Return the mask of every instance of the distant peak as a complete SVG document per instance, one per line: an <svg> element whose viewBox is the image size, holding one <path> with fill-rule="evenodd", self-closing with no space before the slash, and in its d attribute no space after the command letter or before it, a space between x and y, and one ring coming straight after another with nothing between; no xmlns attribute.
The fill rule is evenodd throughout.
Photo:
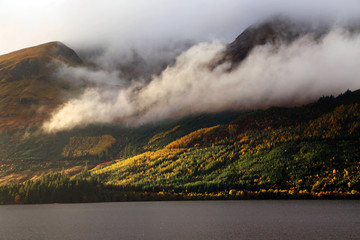
<svg viewBox="0 0 360 240"><path fill-rule="evenodd" d="M278 45L283 44L288 44L305 35L310 34L315 40L319 39L329 31L329 26L323 22L312 23L304 21L296 20L290 18L282 15L276 15L261 21L248 27L231 43L227 45L227 47L220 60L216 60L216 64L222 63L229 60L232 64L232 67L237 66L241 61L245 59L252 49L257 46L268 44Z"/></svg>

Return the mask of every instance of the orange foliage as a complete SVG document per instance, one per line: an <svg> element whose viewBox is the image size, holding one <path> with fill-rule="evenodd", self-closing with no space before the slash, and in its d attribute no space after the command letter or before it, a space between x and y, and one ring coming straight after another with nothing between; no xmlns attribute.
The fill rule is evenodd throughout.
<svg viewBox="0 0 360 240"><path fill-rule="evenodd" d="M203 141L201 140L205 140L204 137L213 130L220 127L220 125L218 125L213 127L200 129L193 132L179 139L172 142L165 147L168 148L187 148L192 146L197 143Z"/></svg>

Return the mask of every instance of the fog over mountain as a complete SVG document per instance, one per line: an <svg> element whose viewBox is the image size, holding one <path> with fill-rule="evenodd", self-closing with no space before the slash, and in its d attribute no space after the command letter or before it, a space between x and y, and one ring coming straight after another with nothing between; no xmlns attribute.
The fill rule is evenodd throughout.
<svg viewBox="0 0 360 240"><path fill-rule="evenodd" d="M244 59L236 67L232 66L237 59L231 59L234 44L246 34L246 39L251 37L246 30L232 45L226 45L218 41L197 44L181 54L176 59L175 64L169 66L158 75L153 75L149 82L134 79L130 82L114 77L113 72L108 72L106 76L102 71L88 71L84 68L63 67L58 74L68 74L68 76L77 76L98 83L98 86L89 87L82 95L67 102L60 108L44 126L45 131L57 131L98 122L118 122L134 126L170 118L179 118L193 113L214 112L228 110L246 110L274 106L291 106L307 103L315 100L323 95L336 95L348 89L354 90L360 87L358 79L360 71L356 64L360 61L360 37L357 31L350 31L346 28L335 26L304 31L302 27L296 32L297 25L289 24L290 28L283 29L282 24L287 23L283 21L270 22L271 32L264 35L264 26L268 26L269 21L253 27L254 37L260 36L265 38L262 44L255 44ZM96 79L107 79L110 84L118 83L119 88L104 87L102 80ZM227 60L214 66L210 66L216 59L225 55ZM243 49L241 40L238 52ZM294 34L286 32L290 29Z"/></svg>
<svg viewBox="0 0 360 240"><path fill-rule="evenodd" d="M54 40L63 42L77 52L85 63L79 66L60 64L53 75L85 89L82 94L70 96L64 103L52 113L50 119L42 127L47 132L64 130L93 123L121 123L134 126L170 118L179 118L189 114L227 110L243 110L269 107L273 105L290 106L310 102L323 95L338 94L348 89L354 90L360 87L358 83L359 69L356 63L360 60L357 26L360 10L360 4L357 0L341 1L337 0L325 1L257 1L249 0L241 1L229 0L221 1L209 0L172 2L163 0L141 1L104 1L100 4L95 1L35 1L0 2L0 15L5 24L0 30L0 54ZM285 20L269 24L275 28L265 28L271 16L286 16ZM247 31L228 46L246 28L254 38L248 38Z"/></svg>

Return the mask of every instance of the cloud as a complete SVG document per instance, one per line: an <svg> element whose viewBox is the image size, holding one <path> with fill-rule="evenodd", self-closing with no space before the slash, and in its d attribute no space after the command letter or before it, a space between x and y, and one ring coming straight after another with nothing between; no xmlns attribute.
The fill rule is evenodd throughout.
<svg viewBox="0 0 360 240"><path fill-rule="evenodd" d="M36 0L30 1L19 0L15 1L0 1L0 16L1 20L0 37L0 54L54 40L61 41L77 50L101 46L114 55L135 49L143 55L157 47L164 46L170 41L180 42L189 40L195 42L210 41L214 39L220 39L225 42L230 42L250 24L274 14L281 13L298 18L308 19L319 18L335 21L359 17L360 5L359 0L320 0L316 1L308 0L297 1L293 0L222 0L199 0L195 1L187 0L179 1L157 0L105 0L100 2L93 0Z"/></svg>
<svg viewBox="0 0 360 240"><path fill-rule="evenodd" d="M17 1L0 1L0 16L2 24L0 30L0 54L51 41L61 41L75 50L87 61L94 63L95 68L62 66L56 74L65 79L69 79L87 89L82 95L71 99L58 109L44 126L47 131L55 131L96 122L121 122L125 124L141 124L167 118L181 117L188 114L229 109L250 109L274 105L292 105L313 100L322 95L339 93L349 88L354 89L358 88L356 76L360 76L356 64L359 60L358 45L358 36L351 36L339 31L333 31L320 42L316 43L305 37L288 46L284 45L277 49L270 44L256 48L242 64L231 72L226 72L227 62L212 71L207 68L207 63L223 50L226 44L232 41L248 26L275 14L284 14L296 20L325 21L331 24L359 20L360 4L359 0L305 0L301 1L291 0L196 0L173 1L163 0L106 0L102 1L88 0L35 0L31 1L19 0Z"/></svg>
<svg viewBox="0 0 360 240"><path fill-rule="evenodd" d="M169 118L179 118L189 114L227 110L240 110L262 108L274 105L287 106L305 103L314 100L323 95L338 94L348 89L354 90L360 88L359 76L360 70L357 65L360 61L360 36L356 34L351 34L341 29L334 29L319 41L315 41L309 36L304 36L289 45L285 44L276 46L269 44L256 47L250 54L237 68L230 72L227 71L229 63L225 63L212 70L207 65L224 50L225 45L219 41L199 43L178 56L174 65L168 67L158 75L154 75L149 83L135 81L129 86L113 89L98 87L90 88L82 95L67 102L53 114L51 119L43 125L43 129L48 132L70 129L77 126L82 126L92 123L103 123L120 122L124 124L139 125Z"/></svg>
<svg viewBox="0 0 360 240"><path fill-rule="evenodd" d="M55 75L61 79L68 80L73 86L80 87L84 87L93 85L96 86L104 84L111 85L117 85L124 86L127 81L119 79L120 72L117 70L110 71L102 69L90 69L84 66L77 67L69 66L65 64L60 64L56 70Z"/></svg>

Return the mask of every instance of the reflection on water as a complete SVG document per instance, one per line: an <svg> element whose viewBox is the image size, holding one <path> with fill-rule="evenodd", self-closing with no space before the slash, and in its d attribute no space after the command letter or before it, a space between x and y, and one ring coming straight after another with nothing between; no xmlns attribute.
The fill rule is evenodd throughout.
<svg viewBox="0 0 360 240"><path fill-rule="evenodd" d="M26 239L43 240L62 239L80 240L147 239L242 239L246 240L257 239L307 239L360 239L360 201L283 201L227 201L139 202L114 203L76 204L25 205L0 206L0 240Z"/></svg>

